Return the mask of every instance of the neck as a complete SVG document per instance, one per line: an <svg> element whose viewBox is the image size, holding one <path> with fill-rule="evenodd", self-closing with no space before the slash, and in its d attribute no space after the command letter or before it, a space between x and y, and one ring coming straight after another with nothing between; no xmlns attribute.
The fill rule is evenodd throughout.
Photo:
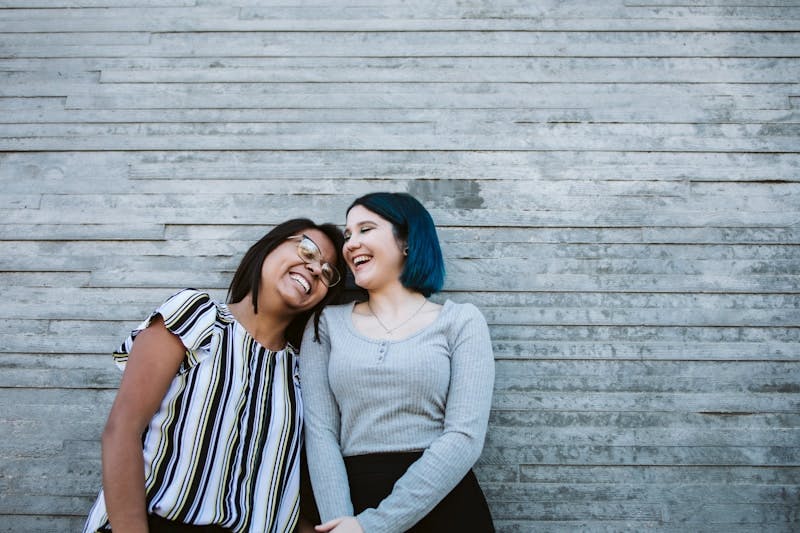
<svg viewBox="0 0 800 533"><path fill-rule="evenodd" d="M283 311L279 311L259 302L258 314L254 313L251 295L238 302L229 304L228 308L237 320L253 338L263 346L276 351L285 348L286 341L284 333L294 316Z"/></svg>
<svg viewBox="0 0 800 533"><path fill-rule="evenodd" d="M405 288L399 283L379 290L368 290L370 307L373 312L380 313L382 318L384 317L389 318L407 315L408 308L413 307L417 307L426 299L421 293Z"/></svg>

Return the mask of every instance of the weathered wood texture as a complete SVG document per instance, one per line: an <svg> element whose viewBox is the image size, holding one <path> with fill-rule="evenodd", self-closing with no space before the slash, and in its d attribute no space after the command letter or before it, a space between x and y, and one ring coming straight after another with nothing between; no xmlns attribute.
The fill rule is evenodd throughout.
<svg viewBox="0 0 800 533"><path fill-rule="evenodd" d="M0 531L76 531L100 485L99 435L120 377L107 354L139 320L171 292L186 286L208 288L220 298L244 249L274 223L298 214L340 223L352 198L372 190L410 191L433 210L450 268L444 298L477 303L490 322L497 359L497 382L489 435L478 470L500 532L552 531L798 531L800 521L800 2L780 0L539 0L391 0L376 2L273 0L0 0L0 422Z"/></svg>

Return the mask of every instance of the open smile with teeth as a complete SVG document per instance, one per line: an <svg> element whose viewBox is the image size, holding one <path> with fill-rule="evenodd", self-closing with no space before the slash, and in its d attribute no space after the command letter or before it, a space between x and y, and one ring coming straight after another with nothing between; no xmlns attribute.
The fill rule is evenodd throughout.
<svg viewBox="0 0 800 533"><path fill-rule="evenodd" d="M355 257L351 260L356 267L367 262L371 260L371 257L367 255L360 255Z"/></svg>
<svg viewBox="0 0 800 533"><path fill-rule="evenodd" d="M300 285L302 286L304 291L307 295L311 290L311 285L303 276L293 273L289 276Z"/></svg>

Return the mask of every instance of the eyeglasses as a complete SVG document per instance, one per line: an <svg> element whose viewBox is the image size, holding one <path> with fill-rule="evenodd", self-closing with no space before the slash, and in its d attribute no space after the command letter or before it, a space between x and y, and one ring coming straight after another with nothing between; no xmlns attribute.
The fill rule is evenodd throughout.
<svg viewBox="0 0 800 533"><path fill-rule="evenodd" d="M315 242L305 234L289 237L288 240L298 240L297 249L297 255L307 264L316 263L320 266L321 278L324 284L328 287L334 286L341 281L340 273L334 266L329 263L325 262L321 251Z"/></svg>

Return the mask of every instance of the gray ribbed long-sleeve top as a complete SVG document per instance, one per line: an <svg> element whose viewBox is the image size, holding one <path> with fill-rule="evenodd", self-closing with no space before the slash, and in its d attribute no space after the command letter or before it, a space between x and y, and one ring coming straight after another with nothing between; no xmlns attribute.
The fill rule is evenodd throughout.
<svg viewBox="0 0 800 533"><path fill-rule="evenodd" d="M305 433L308 462L315 496L323 522L341 516L353 516L353 509L343 457L380 452L425 451L395 485L392 492L377 508L364 510L356 517L366 533L392 533L406 531L426 515L456 486L478 459L485 439L494 381L494 360L487 324L479 310L472 304L457 304L447 300L435 321L409 337L397 341L367 338L354 328L351 317L354 303L326 308L320 319L320 343L313 341L313 325L306 329L300 356L300 374L305 416Z"/></svg>

